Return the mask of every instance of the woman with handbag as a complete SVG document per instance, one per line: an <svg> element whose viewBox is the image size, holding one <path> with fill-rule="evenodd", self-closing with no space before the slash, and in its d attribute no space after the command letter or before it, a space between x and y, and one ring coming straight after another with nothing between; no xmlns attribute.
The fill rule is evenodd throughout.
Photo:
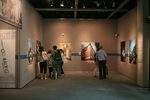
<svg viewBox="0 0 150 100"><path fill-rule="evenodd" d="M46 51L44 51L44 47L42 46L41 45L39 50L40 52L40 67L41 79L43 79L43 68L44 70L44 75L45 79L47 79L46 74L47 76L46 72L47 73L48 59L48 56Z"/></svg>

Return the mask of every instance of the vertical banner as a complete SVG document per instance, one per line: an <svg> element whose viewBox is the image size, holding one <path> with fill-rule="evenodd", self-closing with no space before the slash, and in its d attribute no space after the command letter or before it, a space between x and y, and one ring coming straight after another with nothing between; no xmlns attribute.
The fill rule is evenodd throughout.
<svg viewBox="0 0 150 100"><path fill-rule="evenodd" d="M95 58L95 53L97 52L97 48L99 48L99 42L82 42L81 45L81 60L94 60Z"/></svg>
<svg viewBox="0 0 150 100"><path fill-rule="evenodd" d="M14 30L0 30L0 51L1 49L0 53L1 51L0 56L0 88L15 88L15 67L16 69L15 64L15 52L16 44L15 42L16 38L15 40L16 35L16 31Z"/></svg>
<svg viewBox="0 0 150 100"><path fill-rule="evenodd" d="M125 41L121 42L121 61L124 62L125 62L126 58L125 60Z"/></svg>
<svg viewBox="0 0 150 100"><path fill-rule="evenodd" d="M136 64L136 39L132 39L134 40L129 40L129 62L133 64Z"/></svg>
<svg viewBox="0 0 150 100"><path fill-rule="evenodd" d="M29 38L28 39L28 65L33 64L33 39Z"/></svg>
<svg viewBox="0 0 150 100"><path fill-rule="evenodd" d="M58 48L63 50L64 54L64 59L71 60L71 51L72 47L71 49L71 43L59 43L59 44Z"/></svg>
<svg viewBox="0 0 150 100"><path fill-rule="evenodd" d="M7 23L19 28L22 28L22 0L0 0L0 20Z"/></svg>

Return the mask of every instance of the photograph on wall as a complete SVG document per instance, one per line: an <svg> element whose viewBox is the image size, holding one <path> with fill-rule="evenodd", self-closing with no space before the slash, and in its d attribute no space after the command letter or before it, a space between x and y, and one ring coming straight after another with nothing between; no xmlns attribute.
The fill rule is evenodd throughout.
<svg viewBox="0 0 150 100"><path fill-rule="evenodd" d="M97 51L97 48L99 48L99 42L82 42L81 45L81 60L94 60L94 56Z"/></svg>
<svg viewBox="0 0 150 100"><path fill-rule="evenodd" d="M0 30L0 88L15 88L15 68L16 70L15 63L15 55L16 41L15 43L16 39L16 31L14 30Z"/></svg>
<svg viewBox="0 0 150 100"><path fill-rule="evenodd" d="M29 38L28 39L28 65L33 64L33 39Z"/></svg>
<svg viewBox="0 0 150 100"><path fill-rule="evenodd" d="M62 49L64 53L64 59L71 60L71 52L72 46L71 48L71 43L59 43L58 49Z"/></svg>
<svg viewBox="0 0 150 100"><path fill-rule="evenodd" d="M41 46L41 42L37 40L36 41L36 61L39 62L39 47Z"/></svg>
<svg viewBox="0 0 150 100"><path fill-rule="evenodd" d="M136 39L132 39L134 40L129 40L129 62L133 64L136 64Z"/></svg>
<svg viewBox="0 0 150 100"><path fill-rule="evenodd" d="M0 0L0 20L2 20L2 21L10 24L19 28L22 28L22 0Z"/></svg>
<svg viewBox="0 0 150 100"><path fill-rule="evenodd" d="M125 60L125 41L121 42L121 61L124 62L125 62L126 58Z"/></svg>

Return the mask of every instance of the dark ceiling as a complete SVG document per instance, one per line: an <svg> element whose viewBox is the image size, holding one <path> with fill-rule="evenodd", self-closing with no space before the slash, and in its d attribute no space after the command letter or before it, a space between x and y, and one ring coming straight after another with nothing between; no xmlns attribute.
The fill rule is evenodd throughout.
<svg viewBox="0 0 150 100"><path fill-rule="evenodd" d="M128 12L128 11L137 6L137 0L27 0L30 5L38 12L40 13L43 18L70 18L81 19L79 18L88 19L117 19L119 18ZM60 5L63 4L62 6Z"/></svg>

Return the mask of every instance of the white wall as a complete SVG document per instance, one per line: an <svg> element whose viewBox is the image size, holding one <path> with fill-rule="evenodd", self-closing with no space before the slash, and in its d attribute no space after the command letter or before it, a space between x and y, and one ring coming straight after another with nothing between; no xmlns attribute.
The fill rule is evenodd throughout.
<svg viewBox="0 0 150 100"><path fill-rule="evenodd" d="M26 0L22 0L23 6L23 17L22 22L23 20L22 24L23 22L22 29L20 31L20 55L27 55L28 49L28 38L32 38L33 40L33 53L36 54L36 40L42 41L41 42L42 44L43 40L43 23L42 19L32 7L28 4ZM38 72L36 71L40 68L37 69L36 63L36 59L34 57L33 65L28 65L28 63L27 59L21 59L20 62L20 75L19 82L20 80L20 85L19 87L21 88L31 81L32 80L38 75L39 75L39 70Z"/></svg>
<svg viewBox="0 0 150 100"><path fill-rule="evenodd" d="M124 41L126 42L125 47L126 54L130 53L129 52L129 40L136 39L137 29L137 8L134 8L118 20L118 33L119 35L117 43L117 52L120 53L121 53L121 42ZM126 57L126 61L125 62L121 62L121 57L118 57L117 61L118 65L118 72L119 72L127 76L135 81L137 80L137 65L135 64L130 64L129 61L129 57Z"/></svg>
<svg viewBox="0 0 150 100"><path fill-rule="evenodd" d="M115 36L115 35L117 32L117 21L115 20L56 20L44 19L44 38L43 43L44 41L44 46L46 50L51 49L54 45L58 46L58 43L61 42L68 42L72 43L72 53L77 53L81 52L81 42L100 42L100 45L103 45L104 49L106 52L107 53L117 53L117 39ZM64 71L93 71L95 67L93 61L81 61L81 57L79 56L72 56L72 60L70 61L65 62L64 67L63 65ZM108 56L107 61L108 62L107 65L110 71L117 71L117 57L115 56ZM66 35L62 36L62 34L63 33Z"/></svg>

